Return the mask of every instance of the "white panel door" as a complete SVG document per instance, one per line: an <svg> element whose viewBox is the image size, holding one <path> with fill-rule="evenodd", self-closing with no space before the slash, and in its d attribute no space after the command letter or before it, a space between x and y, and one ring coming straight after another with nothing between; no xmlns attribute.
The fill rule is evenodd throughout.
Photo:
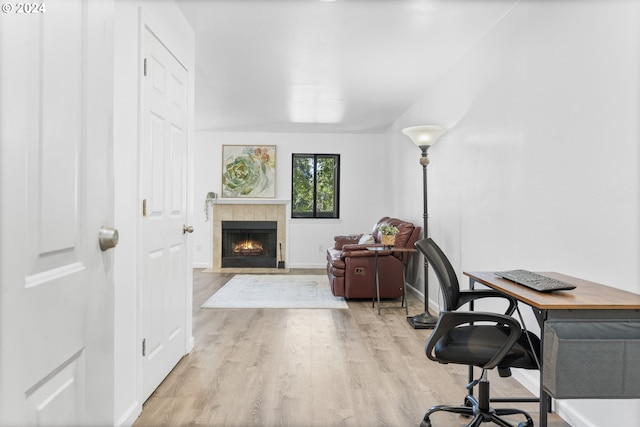
<svg viewBox="0 0 640 427"><path fill-rule="evenodd" d="M46 9L26 14L8 10L19 5L7 2L0 17L0 408L0 426L84 426L113 424L114 364L114 308L112 274L112 251L101 252L98 242L99 229L113 221L112 151L113 77L113 1L67 0L46 5Z"/></svg>
<svg viewBox="0 0 640 427"><path fill-rule="evenodd" d="M187 277L186 246L188 235L182 229L186 225L187 141L187 71L149 29L145 28L143 38L143 49L145 61L142 91L141 186L141 193L143 201L142 236L142 292L143 382L143 401L150 395L186 352Z"/></svg>

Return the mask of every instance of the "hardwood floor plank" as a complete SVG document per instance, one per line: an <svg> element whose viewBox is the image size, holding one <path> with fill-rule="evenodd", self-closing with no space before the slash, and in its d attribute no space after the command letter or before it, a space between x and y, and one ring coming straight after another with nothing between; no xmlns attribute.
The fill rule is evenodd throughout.
<svg viewBox="0 0 640 427"><path fill-rule="evenodd" d="M383 309L380 317L369 300L348 302L350 309L201 309L200 305L234 275L194 270L194 350L185 356L147 401L134 427L154 426L290 426L294 427L319 426L418 426L427 408L440 404L461 404L466 391L467 367L439 364L428 360L424 354L424 346L430 330L413 330L406 320L404 309ZM511 378L500 378L491 376L492 396L531 396L521 385ZM452 414L437 413L431 418L435 426L464 426L469 420ZM421 311L424 303L409 297L409 312L415 314ZM569 426L555 414L550 414L549 427L565 427ZM538 419L537 404L514 404L531 412L534 421ZM324 274L323 270L292 270L291 274ZM522 419L513 418L516 425Z"/></svg>

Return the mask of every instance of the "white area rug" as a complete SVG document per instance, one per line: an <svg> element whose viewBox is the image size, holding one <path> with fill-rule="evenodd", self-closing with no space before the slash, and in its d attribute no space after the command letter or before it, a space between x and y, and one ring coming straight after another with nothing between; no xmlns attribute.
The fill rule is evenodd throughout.
<svg viewBox="0 0 640 427"><path fill-rule="evenodd" d="M315 308L348 309L348 305L343 297L336 297L332 295L327 275L260 275L246 274L244 275L236 275L203 304L201 308Z"/></svg>

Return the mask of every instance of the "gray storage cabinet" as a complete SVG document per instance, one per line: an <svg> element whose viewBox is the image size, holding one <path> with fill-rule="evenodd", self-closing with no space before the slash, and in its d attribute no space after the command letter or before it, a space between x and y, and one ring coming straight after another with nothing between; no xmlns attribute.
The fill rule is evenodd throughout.
<svg viewBox="0 0 640 427"><path fill-rule="evenodd" d="M583 398L640 398L640 322L636 320L558 320L546 322L544 328L543 377L543 387L552 397L561 399Z"/></svg>

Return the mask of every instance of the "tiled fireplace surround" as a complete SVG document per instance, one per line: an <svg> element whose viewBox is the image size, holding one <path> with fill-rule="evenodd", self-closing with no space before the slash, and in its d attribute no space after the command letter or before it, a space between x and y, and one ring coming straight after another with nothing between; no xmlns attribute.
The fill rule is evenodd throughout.
<svg viewBox="0 0 640 427"><path fill-rule="evenodd" d="M212 272L245 273L258 273L285 272L289 269L265 268L222 268L221 264L222 252L222 221L277 221L277 242L282 244L282 255L286 265L286 234L287 202L272 200L264 203L256 202L243 202L219 200L212 207L213 247ZM280 249L278 246L278 260L280 260Z"/></svg>

